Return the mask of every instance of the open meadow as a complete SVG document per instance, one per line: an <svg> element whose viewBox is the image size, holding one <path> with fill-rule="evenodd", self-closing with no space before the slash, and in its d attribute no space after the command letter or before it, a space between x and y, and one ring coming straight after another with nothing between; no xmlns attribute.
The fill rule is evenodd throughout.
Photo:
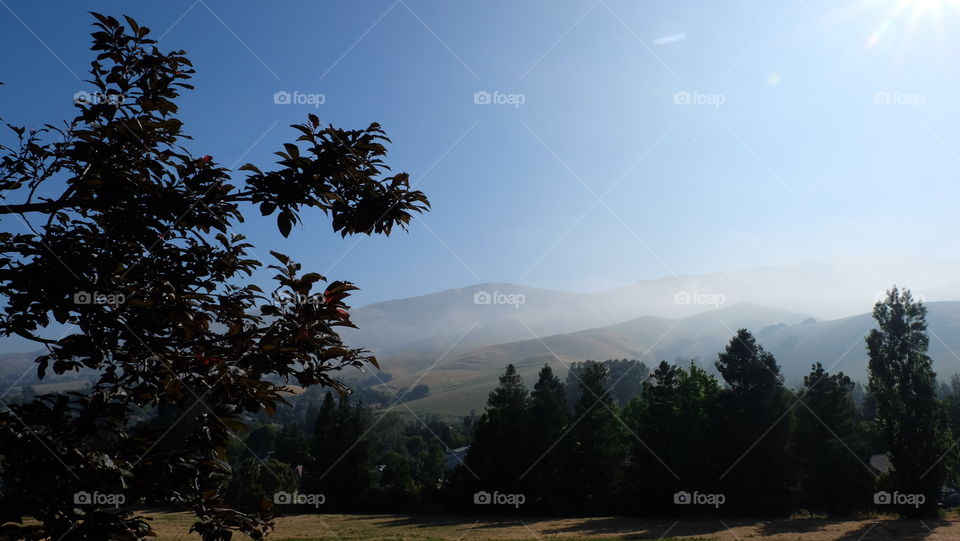
<svg viewBox="0 0 960 541"><path fill-rule="evenodd" d="M273 540L350 541L384 540L437 541L499 540L507 541L587 539L594 540L707 540L730 541L748 539L765 539L781 541L918 541L928 539L932 541L960 539L960 521L954 516L940 520L896 520L885 516L844 521L819 518L793 518L785 520L637 518L619 518L605 517L565 519L527 517L519 518L463 517L427 515L374 515L301 515L279 518L276 523L276 531L268 538ZM160 541L175 541L200 539L195 535L186 535L192 517L188 512L150 514Z"/></svg>

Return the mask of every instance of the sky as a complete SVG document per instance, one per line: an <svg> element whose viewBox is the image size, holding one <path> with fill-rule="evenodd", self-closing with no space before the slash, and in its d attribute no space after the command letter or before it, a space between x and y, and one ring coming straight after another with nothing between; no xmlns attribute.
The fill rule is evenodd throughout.
<svg viewBox="0 0 960 541"><path fill-rule="evenodd" d="M957 56L960 0L837 0L737 1L521 0L474 2L402 0L252 2L248 1L82 2L56 3L0 0L0 119L15 124L38 125L73 117L73 94L91 87L83 82L90 60L91 11L131 16L152 29L163 50L185 49L196 67L195 90L182 96L180 118L193 138L188 148L228 167L250 162L264 168L276 160L272 153L297 136L290 127L312 113L340 128L360 128L379 121L393 141L387 162L429 196L433 209L390 238L339 238L322 215L311 215L285 240L255 212L237 230L253 240L258 258L275 249L300 260L306 269L361 286L355 305L487 282L509 282L560 290L595 291L647 279L828 259L899 253L957 259L960 144ZM295 94L308 103L276 103L279 91Z"/></svg>

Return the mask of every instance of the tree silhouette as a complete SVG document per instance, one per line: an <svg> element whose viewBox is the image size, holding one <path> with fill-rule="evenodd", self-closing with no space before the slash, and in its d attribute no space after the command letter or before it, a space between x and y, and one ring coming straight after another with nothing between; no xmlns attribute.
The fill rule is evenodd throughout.
<svg viewBox="0 0 960 541"><path fill-rule="evenodd" d="M521 377L510 363L499 378L499 385L489 395L486 409L478 421L475 429L474 442L465 459L465 464L476 478L467 480L478 490L497 491L507 493L523 493L524 480L523 475L530 465L526 414L529 395Z"/></svg>
<svg viewBox="0 0 960 541"><path fill-rule="evenodd" d="M538 378L530 397L527 419L526 439L529 445L531 459L536 464L529 464L530 469L528 473L529 501L542 507L555 509L574 488L567 479L566 465L564 461L566 447L562 441L570 423L563 383L554 374L549 365L544 365L539 373Z"/></svg>
<svg viewBox="0 0 960 541"><path fill-rule="evenodd" d="M900 505L899 510L910 516L934 516L937 512L937 501L946 476L945 456L950 446L945 409L936 396L936 376L932 368L932 361L926 354L929 343L926 320L926 306L914 300L910 291L893 287L887 294L885 299L874 306L873 315L879 328L871 330L866 339L870 373L870 390L876 401L877 422L888 446L893 467L891 488L905 495L923 495L925 501L920 505Z"/></svg>
<svg viewBox="0 0 960 541"><path fill-rule="evenodd" d="M790 446L793 424L789 402L790 394L783 384L783 378L775 358L761 347L749 331L741 328L719 355L716 367L729 387L721 392L718 400L717 415L712 423L721 473L721 487L726 497L726 507L731 511L748 511L773 514L784 513L790 509L790 488L793 484L793 462Z"/></svg>
<svg viewBox="0 0 960 541"><path fill-rule="evenodd" d="M807 510L825 511L831 514L844 514L862 507L870 496L873 480L867 465L869 449L856 421L856 412L852 395L855 383L842 373L829 374L820 363L815 363L810 372L804 379L804 388L800 399L802 406L797 410L796 455L801 465L800 504Z"/></svg>
<svg viewBox="0 0 960 541"><path fill-rule="evenodd" d="M649 382L645 384L643 394L631 399L623 414L632 429L643 440L633 442L628 477L631 481L627 496L634 501L638 509L663 512L678 511L673 505L673 494L679 491L699 490L706 493L716 481L716 475L709 429L714 405L719 392L719 384L715 378L693 364L687 369L661 362Z"/></svg>
<svg viewBox="0 0 960 541"><path fill-rule="evenodd" d="M573 416L575 423L568 438L571 477L575 482L577 493L573 498L581 504L583 510L602 511L613 503L621 485L624 463L629 453L625 440L624 430L610 394L607 390L608 376L606 365L588 360L584 365L580 387L580 396L575 405Z"/></svg>
<svg viewBox="0 0 960 541"><path fill-rule="evenodd" d="M189 137L182 130L176 101L194 70L184 51L160 52L146 28L127 16L125 25L114 18L95 13L91 91L76 103L78 115L64 125L30 129L13 126L17 144L0 148L0 213L12 220L0 235L0 334L22 336L47 348L36 360L38 376L88 370L97 377L89 392L48 395L0 411L0 451L4 484L0 523L15 522L15 537L61 539L142 539L150 534L149 524L130 510L141 500L176 502L192 507L200 520L192 527L206 540L226 539L234 529L258 538L270 530L268 502L259 515L237 512L221 501L229 469L223 451L248 414L277 408L284 382L328 386L344 393L349 390L330 373L343 367L377 365L367 351L348 347L339 338L338 327L353 327L345 300L355 287L348 282L329 282L317 273L301 274L299 263L275 252L276 288L272 299L248 279L261 264L250 257L251 245L231 231L252 203L265 216L275 216L280 233L287 237L306 210L325 212L340 235L389 233L429 207L425 194L410 188L406 173L387 176L385 134L377 123L356 131L322 125L315 115L295 127L297 140L284 144L276 167L266 171L248 163L240 180L210 156L196 157L182 146ZM181 413L176 439L148 426L128 427L131 410L148 407L169 408ZM126 503L116 507L87 501L83 494L122 494ZM67 325L68 335L54 340L43 332L53 323ZM22 526L24 516L34 517L41 526ZM27 232L10 233L14 218Z"/></svg>

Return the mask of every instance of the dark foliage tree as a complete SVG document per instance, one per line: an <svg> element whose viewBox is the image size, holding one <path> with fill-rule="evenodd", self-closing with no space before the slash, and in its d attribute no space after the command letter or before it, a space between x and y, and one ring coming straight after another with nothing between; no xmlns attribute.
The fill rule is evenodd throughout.
<svg viewBox="0 0 960 541"><path fill-rule="evenodd" d="M308 440L302 434L300 428L299 423L293 422L284 425L277 438L275 455L277 459L295 468L298 466L306 466L310 460L310 449Z"/></svg>
<svg viewBox="0 0 960 541"><path fill-rule="evenodd" d="M741 511L766 514L780 514L788 512L791 507L790 499L795 470L791 448L793 421L790 408L791 394L784 386L780 369L773 355L763 349L747 329L739 329L714 364L728 386L719 395L716 417L711 424L714 434L722 491L726 497L726 510L733 512Z"/></svg>
<svg viewBox="0 0 960 541"><path fill-rule="evenodd" d="M622 407L634 396L642 393L644 386L650 377L649 368L644 363L635 359L614 359L605 362L608 373L608 390L614 403Z"/></svg>
<svg viewBox="0 0 960 541"><path fill-rule="evenodd" d="M526 472L529 502L543 508L554 510L563 503L574 488L568 483L565 456L566 446L563 441L570 424L570 420L563 383L554 374L549 364L544 366L539 373L538 378L530 397L527 419L526 437L533 462L527 467L531 468Z"/></svg>
<svg viewBox="0 0 960 541"><path fill-rule="evenodd" d="M325 510L344 510L357 509L371 484L371 443L365 436L371 424L370 414L360 403L353 407L345 397L336 402L332 393L328 392L325 397L318 416L310 443L312 459L305 469L301 486L304 492L323 495L325 499Z"/></svg>
<svg viewBox="0 0 960 541"><path fill-rule="evenodd" d="M879 328L871 330L866 339L870 373L870 390L876 401L877 422L888 446L893 469L889 488L904 494L923 494L926 502L919 506L902 506L898 510L910 516L934 516L937 512L937 502L948 471L944 460L951 445L945 409L936 396L936 377L927 351L929 343L926 320L926 307L914 300L909 290L900 290L895 287L888 291L885 300L876 304L872 314Z"/></svg>
<svg viewBox="0 0 960 541"><path fill-rule="evenodd" d="M0 149L0 214L9 219L0 237L0 334L22 336L47 348L37 361L38 376L84 371L96 378L89 392L46 395L0 412L0 468L3 478L0 524L12 522L13 536L34 539L143 539L151 533L147 522L131 510L141 500L182 503L192 507L199 519L193 527L205 540L226 539L233 530L259 537L270 530L268 506L255 515L236 511L222 501L230 466L224 459L226 445L253 412L272 411L283 401L282 382L328 386L347 392L331 371L377 363L366 351L345 346L337 328L352 325L344 300L355 287L348 282L329 282L317 273L301 274L299 263L277 253L275 298L268 297L248 278L261 264L249 256L251 245L231 231L252 204L265 216L275 216L279 232L287 237L306 211L324 212L340 235L389 233L429 206L423 193L410 189L407 174L387 175L385 135L377 123L356 131L323 125L311 114L305 124L292 126L300 137L280 150L278 165L269 171L247 163L239 180L211 156L198 157L188 152L176 101L194 71L184 51L160 52L145 26L95 14L90 100L77 101L78 115L64 125L30 129L11 125L16 142ZM151 406L185 412L183 436L172 440L145 424L129 427L130 413ZM126 505L75 505L80 492L123 493ZM58 340L44 336L51 324L71 325L72 332ZM39 526L23 525L27 515L39 520ZM276 298L318 301L277 303ZM23 223L28 232L13 233Z"/></svg>
<svg viewBox="0 0 960 541"><path fill-rule="evenodd" d="M575 405L573 414L574 424L567 438L570 478L576 488L576 494L572 495L582 512L599 512L610 509L615 503L621 484L624 464L629 454L622 422L618 416L618 412L607 390L608 374L605 364L588 361L582 373L580 388L580 397Z"/></svg>
<svg viewBox="0 0 960 541"><path fill-rule="evenodd" d="M529 396L522 379L513 365L509 364L499 379L499 386L489 394L486 409L477 422L474 435L474 442L464 460L470 475L469 483L475 484L475 490L497 491L507 493L522 493L524 485L522 477L531 464L530 453L526 431L527 427L526 414Z"/></svg>
<svg viewBox="0 0 960 541"><path fill-rule="evenodd" d="M608 373L606 388L613 402L619 406L624 406L632 397L641 393L643 389L643 385L649 377L649 369L644 363L635 359L609 359L602 362ZM566 379L567 402L571 409L580 398L581 388L580 383L584 372L591 361L571 363Z"/></svg>
<svg viewBox="0 0 960 541"><path fill-rule="evenodd" d="M625 491L634 508L648 512L677 512L672 502L675 492L697 490L710 493L716 483L717 472L709 436L711 418L719 391L719 384L715 378L692 364L688 370L662 361L644 388L643 394L630 400L624 412L624 419L641 440L632 442L631 459L627 476L630 484Z"/></svg>
<svg viewBox="0 0 960 541"><path fill-rule="evenodd" d="M951 378L944 391L943 403L946 409L949 430L954 441L960 436L960 374L954 374ZM955 487L960 487L960 457L955 453L950 453L947 458L948 470L948 483Z"/></svg>
<svg viewBox="0 0 960 541"><path fill-rule="evenodd" d="M863 506L872 493L874 473L868 464L870 449L857 421L853 396L854 382L842 373L828 374L820 363L815 363L804 381L800 405L796 412L797 421L795 450L797 459L801 467L799 504L803 509L834 514L846 514Z"/></svg>
<svg viewBox="0 0 960 541"><path fill-rule="evenodd" d="M256 509L261 506L263 501L273 501L276 494L283 492L292 493L296 491L298 483L297 475L290 466L286 463L274 458L261 459L245 453L237 464L232 466L233 472L226 487L224 496L225 500L241 509Z"/></svg>
<svg viewBox="0 0 960 541"><path fill-rule="evenodd" d="M276 449L279 432L278 427L271 425L263 425L249 433L245 440L245 443L252 453L259 457L265 457L273 453Z"/></svg>

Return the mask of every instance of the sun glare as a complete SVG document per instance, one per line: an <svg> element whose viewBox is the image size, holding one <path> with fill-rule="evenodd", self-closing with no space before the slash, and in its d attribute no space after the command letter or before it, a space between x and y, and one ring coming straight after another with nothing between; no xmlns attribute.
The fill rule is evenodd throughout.
<svg viewBox="0 0 960 541"><path fill-rule="evenodd" d="M882 21L870 35L866 42L866 49L872 49L882 42L886 36L892 33L899 33L904 40L910 40L919 32L926 32L928 26L932 26L938 37L943 35L944 18L951 12L960 12L960 0L892 0L883 3L891 5Z"/></svg>

